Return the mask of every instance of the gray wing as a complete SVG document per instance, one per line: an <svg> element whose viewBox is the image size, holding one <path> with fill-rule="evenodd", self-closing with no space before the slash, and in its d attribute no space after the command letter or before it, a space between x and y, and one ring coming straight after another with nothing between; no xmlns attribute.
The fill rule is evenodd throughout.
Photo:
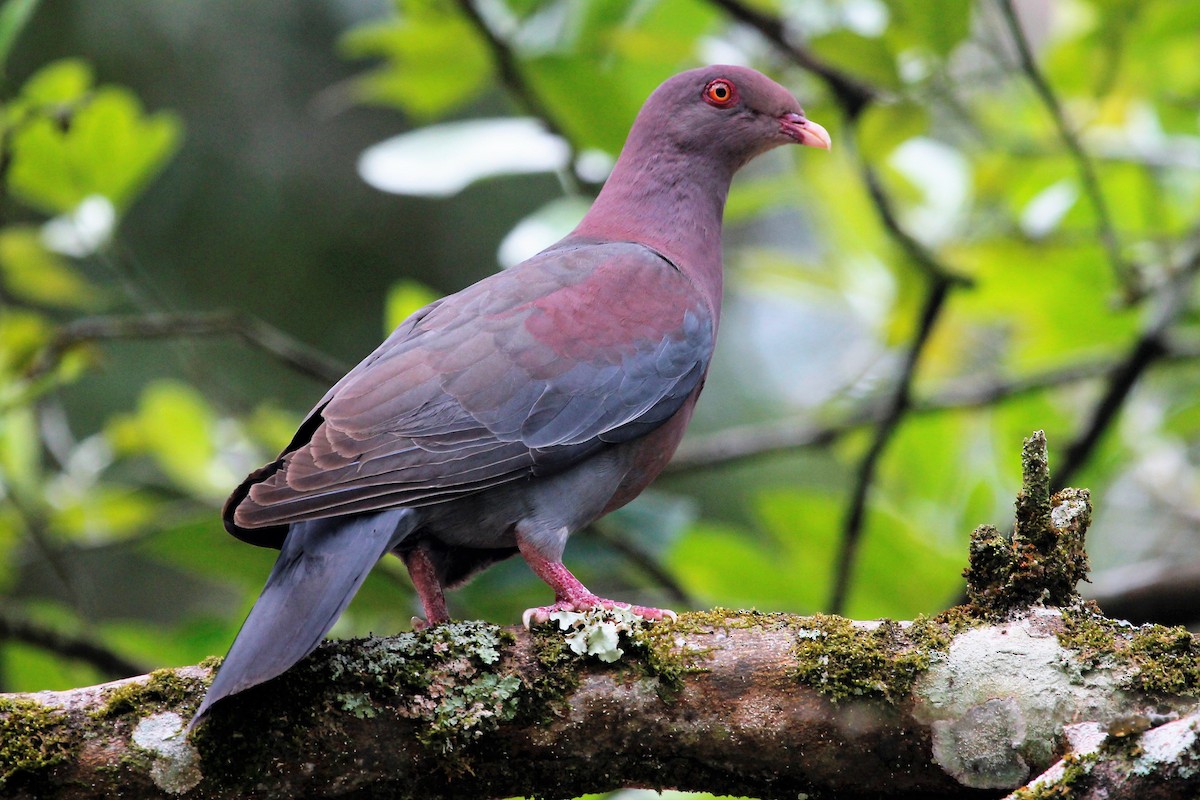
<svg viewBox="0 0 1200 800"><path fill-rule="evenodd" d="M607 445L642 436L669 419L698 385L707 369L714 342L714 318L696 287L669 262L640 245L617 243L546 252L514 269L493 276L418 312L326 395L279 460L252 475L226 506L230 530L280 525L304 520L392 507L434 504L531 475L560 471Z"/></svg>

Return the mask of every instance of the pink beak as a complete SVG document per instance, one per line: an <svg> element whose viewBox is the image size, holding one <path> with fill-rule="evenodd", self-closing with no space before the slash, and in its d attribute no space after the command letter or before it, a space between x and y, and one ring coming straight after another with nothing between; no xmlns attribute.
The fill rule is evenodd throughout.
<svg viewBox="0 0 1200 800"><path fill-rule="evenodd" d="M827 150L831 150L831 138L826 129L818 123L808 120L801 114L790 112L780 118L781 128L783 132L799 144Z"/></svg>

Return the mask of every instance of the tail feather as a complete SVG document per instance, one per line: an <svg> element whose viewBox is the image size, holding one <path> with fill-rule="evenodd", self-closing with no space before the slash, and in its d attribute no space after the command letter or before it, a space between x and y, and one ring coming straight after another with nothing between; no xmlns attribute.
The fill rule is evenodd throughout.
<svg viewBox="0 0 1200 800"><path fill-rule="evenodd" d="M372 567L416 528L416 511L400 508L360 516L314 520L292 524L262 594L248 615L188 730L194 727L216 702L276 677L313 651L330 629L361 586Z"/></svg>

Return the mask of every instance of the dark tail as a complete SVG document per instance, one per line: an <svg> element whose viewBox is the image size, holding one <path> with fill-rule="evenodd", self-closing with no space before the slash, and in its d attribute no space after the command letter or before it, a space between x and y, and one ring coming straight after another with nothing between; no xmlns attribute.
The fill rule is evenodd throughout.
<svg viewBox="0 0 1200 800"><path fill-rule="evenodd" d="M360 516L314 520L292 524L265 587L240 630L199 709L189 726L190 731L218 701L278 676L315 649L349 603L376 562L416 528L416 511L400 508Z"/></svg>

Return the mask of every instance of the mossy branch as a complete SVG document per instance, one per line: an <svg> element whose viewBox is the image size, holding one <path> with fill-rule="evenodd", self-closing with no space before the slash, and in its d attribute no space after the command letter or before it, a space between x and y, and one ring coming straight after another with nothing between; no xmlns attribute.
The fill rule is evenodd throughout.
<svg viewBox="0 0 1200 800"><path fill-rule="evenodd" d="M1082 612L1039 608L998 623L973 617L966 608L909 624L724 611L684 614L676 625L634 629L621 640L623 656L613 664L572 652L557 630L509 630L479 623L456 623L418 634L328 644L282 678L224 703L189 739L180 732L202 697L212 669L193 666L86 689L5 697L0 702L0 796L40 798L158 797L168 794L199 798L296 797L564 797L632 785L778 797L812 794L841 797L999 797L1062 759L1064 729L1089 720L1115 757L1129 759L1137 740L1195 713L1200 687L1200 649L1187 631L1157 628L1134 629ZM1148 774L1178 778L1177 797L1196 796L1200 783L1183 768L1200 753L1181 744L1178 757L1147 766ZM1086 755L1101 765L1105 750Z"/></svg>
<svg viewBox="0 0 1200 800"><path fill-rule="evenodd" d="M978 530L971 544L971 604L907 623L717 610L683 615L673 624L643 625L620 613L573 615L567 635L550 627L528 631L466 621L388 638L330 642L280 678L223 702L189 738L182 731L211 681L212 662L71 691L0 696L0 796L21 798L184 797L192 798L355 797L487 798L520 795L564 798L631 785L777 798L809 795L853 798L1012 797L1196 797L1200 791L1200 643L1186 630L1111 621L1080 601L1073 586L1086 570L1081 548L1089 514L1086 492L1071 490L1048 495L1044 436L1027 441L1016 532L1011 541L992 528Z"/></svg>

